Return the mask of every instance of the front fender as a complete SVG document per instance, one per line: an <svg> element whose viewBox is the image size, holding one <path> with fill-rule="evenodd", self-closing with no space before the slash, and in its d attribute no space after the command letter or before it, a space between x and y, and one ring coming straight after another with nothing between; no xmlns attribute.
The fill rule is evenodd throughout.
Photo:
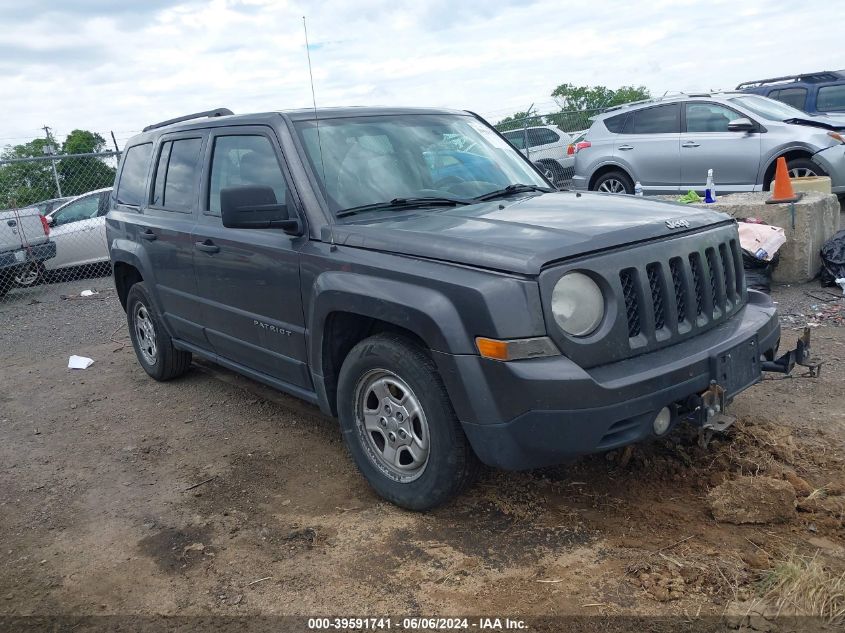
<svg viewBox="0 0 845 633"><path fill-rule="evenodd" d="M309 344L309 357L311 366L316 373L323 375L322 358L323 334L327 318L333 312L348 312L381 320L413 332L419 336L431 350L462 354L475 353L472 335L466 331L465 325L453 303L442 292L415 284L356 273L332 271L321 274L314 283L312 299L307 317L308 328L311 333Z"/></svg>

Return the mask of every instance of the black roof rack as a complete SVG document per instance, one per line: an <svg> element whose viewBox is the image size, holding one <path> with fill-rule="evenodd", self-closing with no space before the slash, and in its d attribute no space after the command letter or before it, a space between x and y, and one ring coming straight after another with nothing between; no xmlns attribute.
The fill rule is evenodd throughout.
<svg viewBox="0 0 845 633"><path fill-rule="evenodd" d="M167 120L144 127L142 131L146 132L180 122L206 117L216 117L232 115L235 114L232 111L226 108L217 108L217 109L195 113Z"/></svg>
<svg viewBox="0 0 845 633"><path fill-rule="evenodd" d="M833 81L843 78L843 71L818 71L820 72L805 73L794 75L749 81L741 83L735 88L738 90L745 88L761 86L767 84L794 81L801 81L818 82Z"/></svg>

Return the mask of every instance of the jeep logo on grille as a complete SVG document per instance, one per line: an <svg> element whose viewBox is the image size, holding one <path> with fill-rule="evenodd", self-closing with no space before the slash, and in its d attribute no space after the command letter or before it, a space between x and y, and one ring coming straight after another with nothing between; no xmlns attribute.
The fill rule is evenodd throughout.
<svg viewBox="0 0 845 633"><path fill-rule="evenodd" d="M689 226L689 222L684 219L676 219L674 220L667 220L665 223L668 229L686 228L690 227Z"/></svg>

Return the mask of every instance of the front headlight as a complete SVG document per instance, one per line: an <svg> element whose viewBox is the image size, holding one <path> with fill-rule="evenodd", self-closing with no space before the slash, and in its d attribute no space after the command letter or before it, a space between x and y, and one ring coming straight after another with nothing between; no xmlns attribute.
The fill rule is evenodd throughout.
<svg viewBox="0 0 845 633"><path fill-rule="evenodd" d="M584 274L577 272L572 272L564 275L556 284L553 290L551 304L553 316L559 327L568 334L575 336L585 336L594 331L600 324L604 315L604 298L600 288L591 278Z"/></svg>

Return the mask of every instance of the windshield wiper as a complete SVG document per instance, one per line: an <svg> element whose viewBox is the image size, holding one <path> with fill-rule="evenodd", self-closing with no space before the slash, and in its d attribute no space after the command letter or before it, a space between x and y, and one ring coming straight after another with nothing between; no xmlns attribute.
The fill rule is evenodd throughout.
<svg viewBox="0 0 845 633"><path fill-rule="evenodd" d="M837 127L821 121L795 117L783 120L784 123L791 124L805 125L812 127L817 127L833 131L837 131Z"/></svg>
<svg viewBox="0 0 845 633"><path fill-rule="evenodd" d="M442 197L430 196L432 197L421 197L395 198L389 201L375 203L356 206L341 210L335 214L337 218L348 216L364 212L386 209L403 209L442 206L455 206L472 204L476 201L456 198Z"/></svg>
<svg viewBox="0 0 845 633"><path fill-rule="evenodd" d="M541 192L552 192L556 189L536 185L522 184L518 183L509 185L501 189L492 191L474 198L477 201L484 201L491 200L509 195L514 193L518 193L534 191Z"/></svg>

